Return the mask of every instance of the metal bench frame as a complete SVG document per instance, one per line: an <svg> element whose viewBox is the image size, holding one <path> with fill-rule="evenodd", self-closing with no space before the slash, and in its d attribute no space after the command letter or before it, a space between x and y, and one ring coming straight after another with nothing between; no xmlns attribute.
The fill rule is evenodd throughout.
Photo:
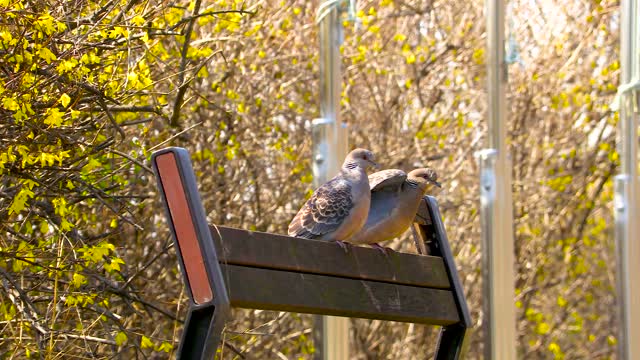
<svg viewBox="0 0 640 360"><path fill-rule="evenodd" d="M183 148L167 148L152 154L152 163L183 276L191 302L177 355L181 359L213 360L231 307L284 311L409 322L442 326L434 359L463 359L472 326L465 298L435 198L427 196L423 199L414 224L417 248L423 255L392 252L385 256L375 249L354 246L346 253L334 243L296 238L268 233L255 232L207 224L189 154Z"/></svg>

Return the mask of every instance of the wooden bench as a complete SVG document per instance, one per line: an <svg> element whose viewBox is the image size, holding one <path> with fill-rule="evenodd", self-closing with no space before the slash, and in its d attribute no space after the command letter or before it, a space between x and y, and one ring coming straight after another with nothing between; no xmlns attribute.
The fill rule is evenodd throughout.
<svg viewBox="0 0 640 360"><path fill-rule="evenodd" d="M462 359L472 323L436 201L433 197L425 197L418 212L414 226L419 251L431 255L419 255L391 252L386 256L373 248L353 247L346 253L335 243L297 238L269 233L256 232L207 224L188 151L181 148L168 148L153 153L152 162L184 278L191 302L178 352L179 359L213 359L231 307L295 312L409 322L443 326L435 353L435 359Z"/></svg>

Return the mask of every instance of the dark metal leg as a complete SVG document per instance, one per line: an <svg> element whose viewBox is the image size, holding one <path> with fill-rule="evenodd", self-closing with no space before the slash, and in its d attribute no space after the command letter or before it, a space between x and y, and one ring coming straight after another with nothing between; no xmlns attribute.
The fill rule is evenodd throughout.
<svg viewBox="0 0 640 360"><path fill-rule="evenodd" d="M458 323L447 327L442 327L436 352L434 358L436 360L458 360L462 359L466 349L466 343L470 334L470 329L466 329Z"/></svg>
<svg viewBox="0 0 640 360"><path fill-rule="evenodd" d="M431 240L424 246L430 255L440 256L443 258L456 300L456 304L460 315L461 322L442 328L434 359L437 360L459 360L464 358L471 333L472 324L466 301L453 256L441 218L437 202L433 197L427 196L424 199L430 220L430 224L424 225L419 225L417 231L424 241ZM429 240L427 234L432 235ZM424 213L423 218L428 217Z"/></svg>
<svg viewBox="0 0 640 360"><path fill-rule="evenodd" d="M177 359L182 360L213 360L216 353L217 348L220 343L224 326L224 316L217 311L215 306L209 306L198 308L192 306L189 310L180 343L177 355Z"/></svg>

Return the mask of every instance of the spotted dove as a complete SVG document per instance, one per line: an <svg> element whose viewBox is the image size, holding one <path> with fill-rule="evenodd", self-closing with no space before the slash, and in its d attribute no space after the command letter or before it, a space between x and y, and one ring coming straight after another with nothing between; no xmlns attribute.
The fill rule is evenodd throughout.
<svg viewBox="0 0 640 360"><path fill-rule="evenodd" d="M333 241L338 241L342 247L342 242L360 230L365 223L369 209L371 196L366 169L372 166L377 166L374 155L371 151L363 149L355 149L348 154L341 168L340 173L317 189L299 211L288 226L288 235L297 237Z"/></svg>

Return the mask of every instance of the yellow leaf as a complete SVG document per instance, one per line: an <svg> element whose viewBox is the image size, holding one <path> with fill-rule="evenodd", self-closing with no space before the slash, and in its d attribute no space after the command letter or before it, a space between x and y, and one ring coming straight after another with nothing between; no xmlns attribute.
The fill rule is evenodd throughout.
<svg viewBox="0 0 640 360"><path fill-rule="evenodd" d="M402 41L406 40L406 36L403 34L398 33L398 34L395 35L393 39L398 42L404 42Z"/></svg>
<svg viewBox="0 0 640 360"><path fill-rule="evenodd" d="M58 127L62 125L62 120L63 122L62 116L65 114L61 112L56 108L49 108L46 113L48 116L44 119L44 123L49 126L52 127Z"/></svg>
<svg viewBox="0 0 640 360"><path fill-rule="evenodd" d="M42 47L38 52L38 56L49 64L53 61L57 59L57 58L48 48L44 47Z"/></svg>
<svg viewBox="0 0 640 360"><path fill-rule="evenodd" d="M72 59L61 61L57 67L57 70L59 74L64 74L64 73L72 71L78 64L78 60L77 60L73 58ZM82 56L84 57L83 58L87 55L86 54Z"/></svg>
<svg viewBox="0 0 640 360"><path fill-rule="evenodd" d="M17 214L26 208L28 199L34 197L34 193L30 190L23 187L14 198L8 210L8 214L10 215L13 213Z"/></svg>
<svg viewBox="0 0 640 360"><path fill-rule="evenodd" d="M557 343L553 342L548 346L548 350L552 352L554 354L554 358L564 358L563 354L560 347Z"/></svg>
<svg viewBox="0 0 640 360"><path fill-rule="evenodd" d="M537 324L535 331L539 334L542 335L548 334L551 329L550 325L544 322Z"/></svg>
<svg viewBox="0 0 640 360"><path fill-rule="evenodd" d="M74 226L72 223L68 222L66 218L64 218L61 220L60 229L63 231L70 231L73 227Z"/></svg>
<svg viewBox="0 0 640 360"><path fill-rule="evenodd" d="M68 150L59 152L55 159L58 160L59 164L59 166L62 166L62 163L63 159L68 158L70 157L69 152L71 151Z"/></svg>
<svg viewBox="0 0 640 360"><path fill-rule="evenodd" d="M4 98L3 101L3 108L7 110L14 111L21 109L18 103L15 99L11 98Z"/></svg>
<svg viewBox="0 0 640 360"><path fill-rule="evenodd" d="M43 234L47 234L49 231L49 225L47 221L42 221L40 225L40 232Z"/></svg>
<svg viewBox="0 0 640 360"><path fill-rule="evenodd" d="M63 197L59 197L52 200L52 204L54 205L54 209L55 213L63 217L67 215L69 213L69 209L67 207L67 202L65 198Z"/></svg>
<svg viewBox="0 0 640 360"><path fill-rule="evenodd" d="M167 353L170 353L173 349L173 345L167 342L162 342L162 344L155 350L159 351L163 351Z"/></svg>
<svg viewBox="0 0 640 360"><path fill-rule="evenodd" d="M56 29L54 26L54 19L50 14L46 14L39 17L35 24L36 29L37 29L44 32L49 35L51 35Z"/></svg>
<svg viewBox="0 0 640 360"><path fill-rule="evenodd" d="M77 301L75 297L71 295L68 295L65 300L65 305L70 306L75 306L77 303Z"/></svg>
<svg viewBox="0 0 640 360"><path fill-rule="evenodd" d="M154 346L153 342L147 337L143 335L141 339L141 347L142 349L149 348L153 348Z"/></svg>
<svg viewBox="0 0 640 360"><path fill-rule="evenodd" d="M115 337L115 341L118 346L119 346L125 343L128 339L126 333L125 333L121 331L117 333L117 334Z"/></svg>
<svg viewBox="0 0 640 360"><path fill-rule="evenodd" d="M35 187L39 185L37 182L29 179L25 179L27 180L20 181L25 185L26 185L29 190L31 190Z"/></svg>
<svg viewBox="0 0 640 360"><path fill-rule="evenodd" d="M416 62L416 58L415 54L411 53L406 57L406 60L407 64L412 64Z"/></svg>
<svg viewBox="0 0 640 360"><path fill-rule="evenodd" d="M105 264L104 267L108 272L113 272L114 270L119 272L121 269L120 265L125 263L122 259L115 257L110 260L110 264Z"/></svg>
<svg viewBox="0 0 640 360"><path fill-rule="evenodd" d="M137 26L141 26L145 23L145 19L140 15L136 15L135 17L131 19L131 23Z"/></svg>
<svg viewBox="0 0 640 360"><path fill-rule="evenodd" d="M73 274L72 284L77 288L86 283L86 277L80 274L76 273Z"/></svg>
<svg viewBox="0 0 640 360"><path fill-rule="evenodd" d="M60 103L64 106L62 107L67 107L69 104L71 100L69 96L65 93L63 93L60 98Z"/></svg>
<svg viewBox="0 0 640 360"><path fill-rule="evenodd" d="M95 158L91 158L87 164L82 168L82 170L88 172L96 168L102 167L102 163L96 159Z"/></svg>
<svg viewBox="0 0 640 360"><path fill-rule="evenodd" d="M561 307L563 307L567 305L567 301L561 296L558 296L557 300L557 304Z"/></svg>
<svg viewBox="0 0 640 360"><path fill-rule="evenodd" d="M134 82L135 84L138 80L138 74L134 73L136 72L131 72L127 75L127 80L130 82Z"/></svg>
<svg viewBox="0 0 640 360"><path fill-rule="evenodd" d="M114 29L109 32L108 37L112 39L114 39L121 35L126 38L129 36L129 32L126 28L118 26L115 26Z"/></svg>

